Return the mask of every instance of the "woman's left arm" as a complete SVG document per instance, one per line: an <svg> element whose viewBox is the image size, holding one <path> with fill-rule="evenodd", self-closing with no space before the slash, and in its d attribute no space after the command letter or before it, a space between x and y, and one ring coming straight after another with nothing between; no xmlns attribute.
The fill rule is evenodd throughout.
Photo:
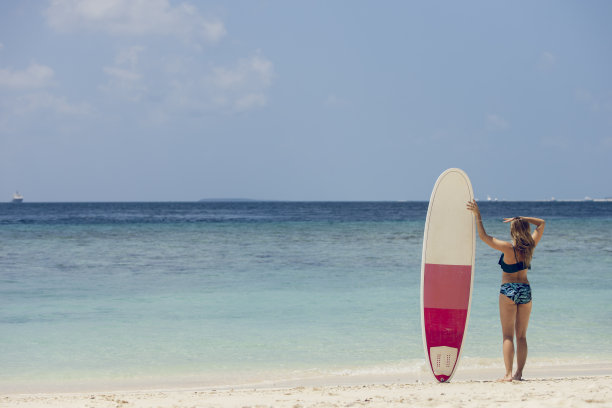
<svg viewBox="0 0 612 408"><path fill-rule="evenodd" d="M535 225L536 227L535 231L531 234L535 242L536 247L542 237L546 223L544 219L537 218L533 217L521 217L521 218L530 223Z"/></svg>

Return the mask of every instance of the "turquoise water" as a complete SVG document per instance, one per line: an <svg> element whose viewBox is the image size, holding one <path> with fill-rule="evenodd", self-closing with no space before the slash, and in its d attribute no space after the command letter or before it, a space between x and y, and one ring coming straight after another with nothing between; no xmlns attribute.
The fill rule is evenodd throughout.
<svg viewBox="0 0 612 408"><path fill-rule="evenodd" d="M212 383L247 378L267 379L318 373L417 370L424 362L419 309L421 246L427 203L108 203L104 204L46 204L0 205L0 383L143 378L205 378ZM518 214L544 217L548 221L544 237L536 252L530 277L535 301L529 329L530 361L612 360L612 306L612 203L483 203L481 207L488 232L500 238L508 238L508 227L501 218ZM497 303L500 277L496 252L478 241L473 301L462 364L499 364L501 352Z"/></svg>

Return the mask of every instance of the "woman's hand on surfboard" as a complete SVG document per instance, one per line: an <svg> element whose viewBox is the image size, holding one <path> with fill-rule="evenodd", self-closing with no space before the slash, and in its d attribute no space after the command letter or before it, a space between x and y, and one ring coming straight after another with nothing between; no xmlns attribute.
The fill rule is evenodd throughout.
<svg viewBox="0 0 612 408"><path fill-rule="evenodd" d="M467 209L472 212L473 212L474 215L477 216L480 214L479 208L475 200L470 200L472 201L468 201L467 205Z"/></svg>

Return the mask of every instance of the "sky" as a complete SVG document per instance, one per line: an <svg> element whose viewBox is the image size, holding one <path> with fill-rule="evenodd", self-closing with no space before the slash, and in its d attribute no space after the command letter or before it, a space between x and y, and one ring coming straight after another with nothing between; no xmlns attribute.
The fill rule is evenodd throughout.
<svg viewBox="0 0 612 408"><path fill-rule="evenodd" d="M233 1L110 0L0 1L0 201L9 201L18 189L28 202L105 201L192 201L208 198L246 198L270 200L428 200L437 177L447 168L460 167L470 176L476 197L518 200L612 198L612 1L597 1L330 1L237 0Z"/></svg>

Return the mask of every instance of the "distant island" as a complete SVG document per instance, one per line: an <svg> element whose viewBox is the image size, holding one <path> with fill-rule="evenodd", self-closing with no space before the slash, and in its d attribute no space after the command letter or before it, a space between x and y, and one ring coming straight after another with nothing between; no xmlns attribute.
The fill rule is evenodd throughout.
<svg viewBox="0 0 612 408"><path fill-rule="evenodd" d="M208 198L206 199L202 199L197 202L251 202L266 201L270 201L268 200L263 200L244 198Z"/></svg>

